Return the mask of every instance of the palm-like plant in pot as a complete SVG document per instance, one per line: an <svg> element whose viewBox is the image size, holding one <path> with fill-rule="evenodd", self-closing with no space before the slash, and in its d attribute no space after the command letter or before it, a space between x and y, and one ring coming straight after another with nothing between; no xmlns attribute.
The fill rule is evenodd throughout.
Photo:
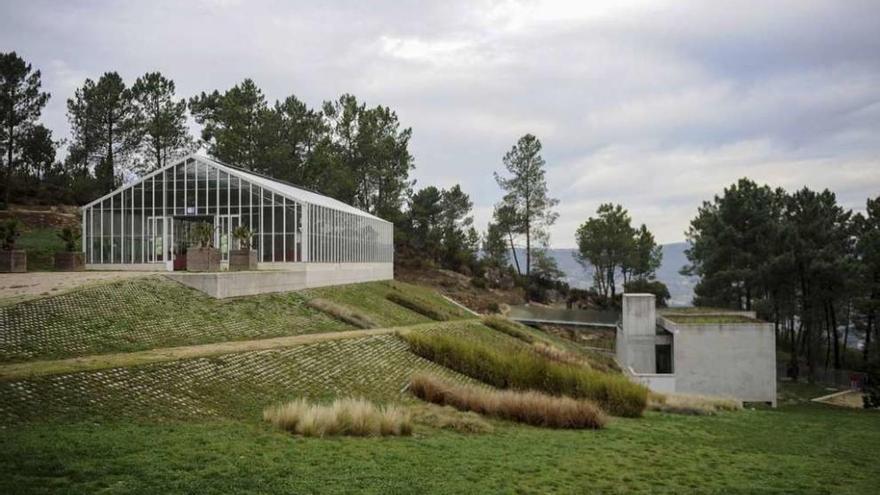
<svg viewBox="0 0 880 495"><path fill-rule="evenodd" d="M252 243L253 233L249 228L243 225L239 225L233 229L232 236L238 243L239 249L234 249L230 250L229 259L229 271L257 270L257 252L251 248Z"/></svg>
<svg viewBox="0 0 880 495"><path fill-rule="evenodd" d="M21 224L17 218L10 218L0 223L0 272L26 272L27 266L26 250L15 249L15 243L21 233Z"/></svg>
<svg viewBox="0 0 880 495"><path fill-rule="evenodd" d="M220 251L213 247L214 233L215 230L213 224L205 222L201 222L192 227L191 233L191 240L198 245L191 247L187 250L187 260L186 262L188 271L219 271L220 267Z"/></svg>
<svg viewBox="0 0 880 495"><path fill-rule="evenodd" d="M64 244L64 250L55 253L54 261L55 269L59 271L80 271L84 269L84 255L81 249L80 239L81 235L78 229L69 227L65 227L57 234Z"/></svg>

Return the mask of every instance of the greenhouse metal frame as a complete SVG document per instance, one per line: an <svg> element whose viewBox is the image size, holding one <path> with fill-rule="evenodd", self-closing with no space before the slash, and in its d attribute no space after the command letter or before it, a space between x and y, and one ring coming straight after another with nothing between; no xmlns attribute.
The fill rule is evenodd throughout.
<svg viewBox="0 0 880 495"><path fill-rule="evenodd" d="M190 229L194 224L206 222L214 226L213 245L220 250L222 269L227 267L230 250L241 247L231 234L239 224L248 227L253 234L252 247L258 254L258 269L280 269L305 263L376 263L389 264L393 262L393 224L335 199L197 155L190 155L116 190L82 207L82 244L88 269L107 269L182 270L186 251L193 243Z"/></svg>

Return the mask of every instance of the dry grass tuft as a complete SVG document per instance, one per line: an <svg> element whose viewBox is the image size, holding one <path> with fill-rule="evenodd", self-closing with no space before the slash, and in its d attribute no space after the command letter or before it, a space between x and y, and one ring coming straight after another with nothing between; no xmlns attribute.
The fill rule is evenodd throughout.
<svg viewBox="0 0 880 495"><path fill-rule="evenodd" d="M590 363L585 359L570 352L542 342L536 342L532 344L532 350L538 354L552 361L591 368Z"/></svg>
<svg viewBox="0 0 880 495"><path fill-rule="evenodd" d="M486 415L533 425L547 427L581 429L585 428L596 429L602 428L607 420L601 409L589 401L577 400L567 397L557 397L533 391L494 390L480 387L453 385L430 375L418 374L412 378L410 385L411 392L425 401L441 405L448 405L463 411L471 411Z"/></svg>
<svg viewBox="0 0 880 495"><path fill-rule="evenodd" d="M487 326L493 329L501 332L525 342L531 344L535 342L535 338L527 332L522 324L501 316L490 315L482 317L482 323Z"/></svg>
<svg viewBox="0 0 880 495"><path fill-rule="evenodd" d="M290 432L311 437L319 437L339 435L358 436L389 436L410 435L412 431L411 417L407 411L395 405L379 407L364 399L345 398L336 400L330 405L313 404L301 398L284 404L267 407L263 413L263 418L277 427Z"/></svg>
<svg viewBox="0 0 880 495"><path fill-rule="evenodd" d="M660 394L652 392L649 397L648 409L656 411L678 414L701 415L713 415L720 412L729 411L737 411L742 409L742 403L736 400L724 398L685 394Z"/></svg>
<svg viewBox="0 0 880 495"><path fill-rule="evenodd" d="M494 431L494 427L479 415L469 411L460 411L450 406L440 406L433 404L421 404L410 408L414 422L440 429L446 429L466 434L479 434L490 433Z"/></svg>
<svg viewBox="0 0 880 495"><path fill-rule="evenodd" d="M377 328L379 325L366 315L354 309L323 298L314 298L307 302L308 306L328 314L344 322L363 329Z"/></svg>

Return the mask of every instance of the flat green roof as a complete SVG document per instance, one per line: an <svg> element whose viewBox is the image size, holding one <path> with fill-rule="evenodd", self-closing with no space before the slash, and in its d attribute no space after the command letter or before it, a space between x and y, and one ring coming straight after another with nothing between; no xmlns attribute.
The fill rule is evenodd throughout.
<svg viewBox="0 0 880 495"><path fill-rule="evenodd" d="M756 323L762 321L745 315L729 314L663 314L664 317L675 323L684 325L693 324L725 324L748 323Z"/></svg>

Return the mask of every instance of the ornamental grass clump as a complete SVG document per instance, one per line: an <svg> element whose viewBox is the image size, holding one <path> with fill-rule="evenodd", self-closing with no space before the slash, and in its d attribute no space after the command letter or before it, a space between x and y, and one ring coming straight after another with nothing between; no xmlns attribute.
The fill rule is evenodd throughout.
<svg viewBox="0 0 880 495"><path fill-rule="evenodd" d="M458 385L451 384L431 375L419 374L412 378L410 385L411 393L422 400L443 406L447 405L463 411L471 411L488 416L544 427L580 429L599 429L605 425L607 418L601 409L590 401L550 395L535 391L494 390L482 387Z"/></svg>
<svg viewBox="0 0 880 495"><path fill-rule="evenodd" d="M348 323L358 328L365 329L375 328L379 325L368 316L361 312L354 309L323 298L315 298L308 301L307 305L322 312L326 313L346 323Z"/></svg>
<svg viewBox="0 0 880 495"><path fill-rule="evenodd" d="M742 403L734 399L687 394L665 394L651 393L649 399L648 409L668 413L694 415L713 415L721 412L742 410Z"/></svg>
<svg viewBox="0 0 880 495"><path fill-rule="evenodd" d="M590 363L585 359L573 353L542 342L533 342L531 348L534 352L552 361L591 368Z"/></svg>
<svg viewBox="0 0 880 495"><path fill-rule="evenodd" d="M607 412L615 416L634 417L641 416L647 404L648 389L643 386L632 382L622 375L600 372L580 366L548 360L525 346L518 349L498 349L479 341L452 335L412 332L401 336L409 345L411 351L422 357L498 388L541 391L553 395L592 400Z"/></svg>
<svg viewBox="0 0 880 495"><path fill-rule="evenodd" d="M409 435L413 432L409 413L403 408L392 405L379 407L364 399L343 398L335 400L332 404L326 405L311 403L304 399L299 399L283 404L267 407L263 412L263 418L278 428L297 434L310 437L318 437L344 435L349 436L394 436Z"/></svg>
<svg viewBox="0 0 880 495"><path fill-rule="evenodd" d="M494 315L492 316L486 316L482 318L482 323L487 326L493 329L530 344L535 342L535 339L532 335L528 334L523 325L503 317Z"/></svg>
<svg viewBox="0 0 880 495"><path fill-rule="evenodd" d="M395 290L388 293L386 297L390 301L436 321L446 321L451 319L450 315L430 302L416 296Z"/></svg>

